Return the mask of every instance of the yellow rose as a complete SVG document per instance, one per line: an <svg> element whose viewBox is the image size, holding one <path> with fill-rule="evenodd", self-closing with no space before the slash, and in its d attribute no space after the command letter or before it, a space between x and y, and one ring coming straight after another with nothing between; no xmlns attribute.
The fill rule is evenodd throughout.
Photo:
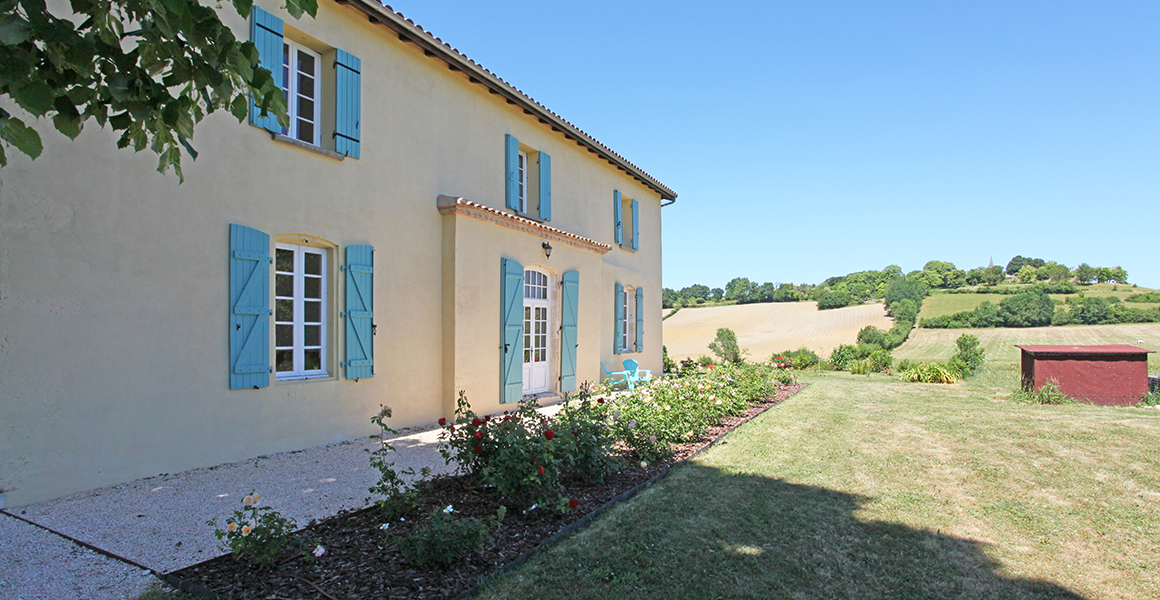
<svg viewBox="0 0 1160 600"><path fill-rule="evenodd" d="M233 532L237 529L238 525L238 524L234 522L230 522L227 526L227 531L232 533Z"/></svg>
<svg viewBox="0 0 1160 600"><path fill-rule="evenodd" d="M243 499L243 505L248 506L252 505L254 501L252 497L248 495Z"/></svg>
<svg viewBox="0 0 1160 600"><path fill-rule="evenodd" d="M247 525L243 527L242 528L242 533L243 537L250 535L248 534L252 531L251 526Z"/></svg>

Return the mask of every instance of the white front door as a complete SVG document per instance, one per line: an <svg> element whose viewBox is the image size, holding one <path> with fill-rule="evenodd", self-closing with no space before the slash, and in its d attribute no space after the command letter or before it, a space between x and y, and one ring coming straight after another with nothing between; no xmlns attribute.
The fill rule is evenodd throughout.
<svg viewBox="0 0 1160 600"><path fill-rule="evenodd" d="M549 353L549 291L547 274L530 269L525 271L523 394L532 394L549 391L550 366Z"/></svg>

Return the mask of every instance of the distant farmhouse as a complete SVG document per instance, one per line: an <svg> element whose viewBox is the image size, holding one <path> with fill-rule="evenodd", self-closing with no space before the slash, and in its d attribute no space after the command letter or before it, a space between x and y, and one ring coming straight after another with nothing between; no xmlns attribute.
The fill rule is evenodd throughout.
<svg viewBox="0 0 1160 600"><path fill-rule="evenodd" d="M275 1L262 0L248 23L229 12L227 24L255 42L289 99L291 123L286 129L254 112L247 127L216 113L197 128L198 161L185 164L185 184L154 172L156 156L116 150L114 134L91 126L73 143L47 130L45 153L34 162L17 157L0 174L0 502L10 507L139 478L369 435L380 404L394 407L393 427L428 424L453 413L457 392L464 390L477 413L500 412L529 394L552 402L629 357L657 373L661 367L661 206L676 200L675 191L394 11L371 0L321 1L316 19L291 20Z"/></svg>

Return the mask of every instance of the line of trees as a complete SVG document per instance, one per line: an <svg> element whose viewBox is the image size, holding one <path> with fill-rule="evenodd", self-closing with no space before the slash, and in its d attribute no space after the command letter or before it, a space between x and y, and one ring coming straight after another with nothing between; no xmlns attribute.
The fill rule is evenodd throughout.
<svg viewBox="0 0 1160 600"><path fill-rule="evenodd" d="M1121 267L1093 267L1083 262L1073 270L1057 262L1019 256L1012 258L1005 268L997 265L962 270L951 262L932 260L925 264L923 269L904 274L898 265L890 265L881 270L869 270L829 278L817 285L767 282L759 283L744 277L737 277L729 281L723 289L697 284L677 290L664 287L662 300L665 308L670 308L725 301L739 304L773 302L817 301L820 310L844 307L886 297L887 291L893 282L902 279L921 283L928 289L954 290L970 286L994 286L1008 281L1020 283L1053 282L1057 285L1104 283L1127 283L1128 273Z"/></svg>
<svg viewBox="0 0 1160 600"><path fill-rule="evenodd" d="M1043 289L1034 289L1005 297L997 305L986 300L973 310L922 319L920 326L924 328L949 328L1038 327L1051 325L1140 323L1160 322L1160 308L1132 308L1127 306L1116 297L1069 297L1060 302L1054 301Z"/></svg>

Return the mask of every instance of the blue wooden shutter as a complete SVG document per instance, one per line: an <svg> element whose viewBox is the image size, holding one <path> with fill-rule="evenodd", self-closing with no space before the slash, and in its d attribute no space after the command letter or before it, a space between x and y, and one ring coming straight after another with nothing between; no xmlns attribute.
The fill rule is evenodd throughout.
<svg viewBox="0 0 1160 600"><path fill-rule="evenodd" d="M252 8L251 39L259 51L259 65L270 71L278 88L283 87L283 36L284 26L280 19L255 6ZM277 133L282 133L282 128L274 114L269 111L265 117L261 116L261 109L251 97L250 120L252 125Z"/></svg>
<svg viewBox="0 0 1160 600"><path fill-rule="evenodd" d="M522 398L523 338L523 266L515 260L502 258L501 303L501 402L506 403L519 402Z"/></svg>
<svg viewBox="0 0 1160 600"><path fill-rule="evenodd" d="M619 283L615 283L615 290L614 325L614 354L621 354L624 350L623 344L625 331L625 292L623 286Z"/></svg>
<svg viewBox="0 0 1160 600"><path fill-rule="evenodd" d="M637 287L635 291L636 314L635 347L636 352L644 352L644 297L642 288Z"/></svg>
<svg viewBox="0 0 1160 600"><path fill-rule="evenodd" d="M568 271L563 274L562 283L562 306L560 392L571 392L577 389L576 373L577 361L578 329L578 312L579 271Z"/></svg>
<svg viewBox="0 0 1160 600"><path fill-rule="evenodd" d="M357 57L339 49L336 52L335 67L336 73L335 116L335 152L354 158L360 158L361 120L361 60Z"/></svg>
<svg viewBox="0 0 1160 600"><path fill-rule="evenodd" d="M622 210L622 197L620 191L614 191L614 221L615 241L618 245L623 243Z"/></svg>
<svg viewBox="0 0 1160 600"><path fill-rule="evenodd" d="M230 224L230 305L229 326L230 366L230 389L243 389L269 386L270 360L269 336L270 316L269 291L270 269L270 236L258 230L236 224Z"/></svg>
<svg viewBox="0 0 1160 600"><path fill-rule="evenodd" d="M374 377L373 334L373 247L369 245L354 245L346 247L346 263L343 267L345 274L345 308L343 314L346 322L345 331L345 379L357 379Z"/></svg>
<svg viewBox="0 0 1160 600"><path fill-rule="evenodd" d="M506 184L506 207L513 210L520 210L519 185L520 180L518 167L519 155L519 140L506 133L505 144Z"/></svg>
<svg viewBox="0 0 1160 600"><path fill-rule="evenodd" d="M637 200L633 199L631 202L632 224L632 242L631 246L633 250L639 250L639 204Z"/></svg>
<svg viewBox="0 0 1160 600"><path fill-rule="evenodd" d="M541 151L539 154L539 215L542 220L547 221L551 221L551 157L546 153Z"/></svg>

